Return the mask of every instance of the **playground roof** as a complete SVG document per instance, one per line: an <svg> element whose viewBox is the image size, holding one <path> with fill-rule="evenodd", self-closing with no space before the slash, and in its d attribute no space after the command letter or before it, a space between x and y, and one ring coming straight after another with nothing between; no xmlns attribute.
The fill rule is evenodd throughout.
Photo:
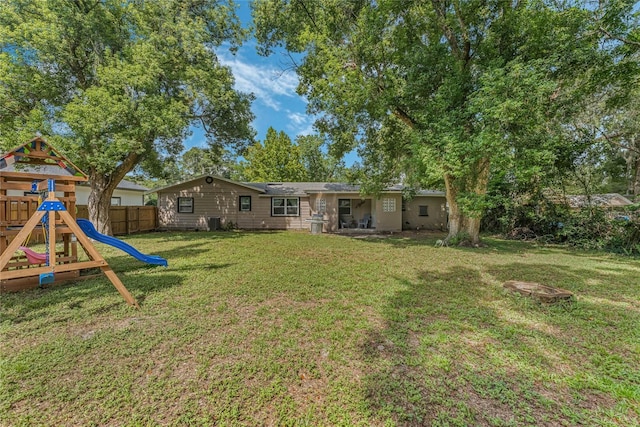
<svg viewBox="0 0 640 427"><path fill-rule="evenodd" d="M32 176L63 179L73 181L87 181L88 177L75 165L41 137L37 137L11 151L0 156L0 176L9 176L18 178L28 175Z"/></svg>

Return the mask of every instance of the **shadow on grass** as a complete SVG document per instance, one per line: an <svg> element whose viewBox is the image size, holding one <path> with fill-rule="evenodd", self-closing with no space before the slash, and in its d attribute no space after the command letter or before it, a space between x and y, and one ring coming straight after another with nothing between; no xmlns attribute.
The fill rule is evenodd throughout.
<svg viewBox="0 0 640 427"><path fill-rule="evenodd" d="M162 241L158 241L157 245L153 245L159 250L149 250L146 248L136 247L135 242L126 242L144 254L158 256L165 258L169 264L167 268L172 269L173 260L184 259L190 259L200 257L204 253L211 250L211 241L201 241L197 243L191 243L166 250L162 250ZM108 245L102 244L95 247L98 251L115 271L124 273L134 271L141 268L154 269L162 269L162 266L151 264L147 264L126 253ZM185 239L185 242L191 242L191 239ZM206 268L211 268L208 264ZM222 265L220 268L226 266Z"/></svg>
<svg viewBox="0 0 640 427"><path fill-rule="evenodd" d="M167 258L168 263L167 267L151 264L147 264L133 257L126 255L110 256L107 261L114 271L118 274L134 273L137 272L161 273L165 271L172 272L187 272L200 269L205 270L217 270L227 268L237 264L235 263L215 263L211 262L199 263L191 263L187 265L177 266L171 261L179 259L172 250L169 255L159 255ZM187 251L187 255L181 255L180 258L193 258L200 255L202 252L195 252L190 255Z"/></svg>
<svg viewBox="0 0 640 427"><path fill-rule="evenodd" d="M361 239L370 242L391 245L399 248L428 246L437 247L441 245L441 241L447 236L447 232L405 232L400 233L380 235L361 235L347 236L356 239ZM477 248L465 246L451 245L446 247L456 250L474 252L492 250L490 251L508 252L537 249L543 247L535 242L518 240L508 240L493 236L483 236L481 241L483 246ZM554 248L560 249L558 246Z"/></svg>
<svg viewBox="0 0 640 427"><path fill-rule="evenodd" d="M207 231L153 231L155 232L141 233L126 235L113 236L120 239L131 238L146 240L151 240L160 241L164 240L169 241L179 241L181 240L190 241L196 238L221 239L234 239L243 237L245 233L244 231L215 231L211 232Z"/></svg>
<svg viewBox="0 0 640 427"><path fill-rule="evenodd" d="M610 422L619 418L631 422L639 420L622 403L626 396L636 400L640 377L632 374L637 358L624 359L633 353L634 326L640 319L640 314L604 301L581 303L579 298L575 307L548 307L509 293L493 284L493 280L477 270L464 267L446 272L423 271L415 281L397 278L403 289L389 300L384 313L386 321L382 328L369 330L361 349L362 357L369 369L364 381L368 406L379 420L405 425L552 425ZM605 281L611 275L588 270L514 264L492 269L489 273L499 281L513 278L514 271L520 272L523 280L539 280L552 276L571 290L589 287L588 282L593 279ZM624 291L624 279L619 279L611 294ZM624 294L627 299L639 295L636 285L633 291ZM614 319L620 329L614 336L610 319Z"/></svg>
<svg viewBox="0 0 640 427"><path fill-rule="evenodd" d="M12 323L17 323L34 320L43 314L50 315L51 311L50 306L60 306L66 309L81 309L86 308L96 314L109 312L127 306L126 302L121 298L117 290L113 285L103 274L98 277L46 287L12 293L0 293L1 304L0 313L0 322L8 321ZM119 275L124 285L144 309L143 302L148 295L155 292L159 292L170 287L180 286L185 278L175 274L161 274L147 277L137 276L134 281ZM103 300L105 304L101 304L96 307L96 301ZM111 296L118 297L115 302L107 297ZM69 311L67 317L70 318L74 315Z"/></svg>

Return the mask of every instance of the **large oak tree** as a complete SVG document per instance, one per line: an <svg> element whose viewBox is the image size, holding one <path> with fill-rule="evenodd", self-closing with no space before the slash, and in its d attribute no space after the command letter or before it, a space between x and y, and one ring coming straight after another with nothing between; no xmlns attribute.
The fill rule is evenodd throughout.
<svg viewBox="0 0 640 427"><path fill-rule="evenodd" d="M39 131L56 141L70 158L89 175L91 186L89 205L90 218L101 232L110 233L108 213L112 192L123 177L137 165L150 167L162 160L162 156L176 154L182 150L182 142L193 126L202 126L211 144L242 148L252 140L250 96L234 91L232 71L218 62L215 50L223 47L234 49L246 35L235 14L233 0L7 0L0 2L0 139L4 146L16 145Z"/></svg>
<svg viewBox="0 0 640 427"><path fill-rule="evenodd" d="M319 2L308 0L257 0L253 7L261 53L268 54L278 45L303 56L295 68L300 77L299 92L309 98L309 111L320 116L318 127L332 136L334 151L346 152L359 145L368 184L365 188L375 189L401 178L406 182L431 186L439 184L446 190L450 219L449 239L462 234L476 244L479 240L480 218L488 203L486 192L492 170L512 170L532 180L553 165L562 123L557 117L570 113L571 99L581 94L571 88L575 77L587 73L596 62L607 60L596 44L602 37L590 20L593 11L574 2L478 0L331 0Z"/></svg>

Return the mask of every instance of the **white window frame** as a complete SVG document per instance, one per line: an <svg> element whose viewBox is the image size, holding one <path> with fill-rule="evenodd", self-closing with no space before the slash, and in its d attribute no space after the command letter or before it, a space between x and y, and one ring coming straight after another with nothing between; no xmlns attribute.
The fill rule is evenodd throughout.
<svg viewBox="0 0 640 427"><path fill-rule="evenodd" d="M394 198L384 198L383 201L383 212L396 212L396 199Z"/></svg>
<svg viewBox="0 0 640 427"><path fill-rule="evenodd" d="M177 200L177 212L180 213L194 213L194 198L192 197L178 197ZM189 200L189 203L184 204L181 202Z"/></svg>
<svg viewBox="0 0 640 427"><path fill-rule="evenodd" d="M122 201L120 196L112 196L110 202L111 206L122 206ZM113 202L116 201L116 203Z"/></svg>
<svg viewBox="0 0 640 427"><path fill-rule="evenodd" d="M297 197L272 197L271 216L300 216L300 199ZM276 206L275 201L278 200L282 200L282 205ZM282 207L282 213L276 213L276 209L277 207L279 212ZM295 204L289 204L294 202L295 200Z"/></svg>

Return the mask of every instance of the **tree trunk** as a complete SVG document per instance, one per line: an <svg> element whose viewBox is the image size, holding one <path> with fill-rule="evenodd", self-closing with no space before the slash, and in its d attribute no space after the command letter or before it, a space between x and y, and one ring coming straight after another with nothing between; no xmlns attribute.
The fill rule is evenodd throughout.
<svg viewBox="0 0 640 427"><path fill-rule="evenodd" d="M127 173L138 163L140 157L137 153L133 152L128 154L120 165L110 174L101 174L93 169L89 175L91 190L88 200L88 207L89 219L100 233L110 235L112 234L110 215L111 198L113 193L117 186Z"/></svg>
<svg viewBox="0 0 640 427"><path fill-rule="evenodd" d="M111 197L117 185L109 176L101 175L90 175L91 187L91 191L88 200L88 207L89 219L100 233L108 235L112 235L110 216Z"/></svg>
<svg viewBox="0 0 640 427"><path fill-rule="evenodd" d="M480 245L479 229L480 230L481 217L467 217L465 224L465 232L468 236L469 242L473 245Z"/></svg>
<svg viewBox="0 0 640 427"><path fill-rule="evenodd" d="M640 156L636 155L634 159L634 175L632 189L632 193L634 197L634 201L638 201L636 200L638 196L639 194L640 196Z"/></svg>
<svg viewBox="0 0 640 427"><path fill-rule="evenodd" d="M487 192L489 180L490 164L490 160L487 158L481 158L476 165L476 174L474 174L473 190L476 195L483 198ZM479 245L480 243L479 231L483 212L473 212L473 216L468 215L465 222L465 230L472 245Z"/></svg>
<svg viewBox="0 0 640 427"><path fill-rule="evenodd" d="M450 175L445 173L445 180L446 198L448 206L448 224L449 232L445 240L447 243L458 236L462 230L463 226L463 221L464 219L459 207L457 200L457 190L455 187L455 178Z"/></svg>
<svg viewBox="0 0 640 427"><path fill-rule="evenodd" d="M457 196L461 190L457 180L452 176L445 173L445 179L446 197L449 208L449 233L444 242L450 242L453 238L462 237L470 243L474 245L480 244L480 237L479 235L482 212L474 212L473 216L463 213L457 201ZM485 196L488 187L490 163L488 158L479 160L476 166L476 172L471 179L471 183L470 187L477 196Z"/></svg>

